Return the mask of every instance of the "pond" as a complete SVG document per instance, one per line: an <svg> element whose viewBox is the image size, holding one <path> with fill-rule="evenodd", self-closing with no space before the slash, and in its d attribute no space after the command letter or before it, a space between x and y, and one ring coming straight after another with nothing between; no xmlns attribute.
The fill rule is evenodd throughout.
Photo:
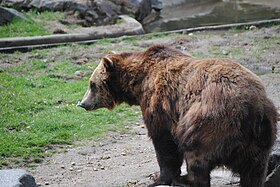
<svg viewBox="0 0 280 187"><path fill-rule="evenodd" d="M160 13L157 15L155 20L147 24L144 24L144 29L148 32L154 32L175 30L188 28L201 26L214 25L233 23L247 22L268 19L280 18L280 0L249 0L245 1L237 0L211 0L213 1L205 0L201 0L196 3L182 3L184 4L163 7Z"/></svg>

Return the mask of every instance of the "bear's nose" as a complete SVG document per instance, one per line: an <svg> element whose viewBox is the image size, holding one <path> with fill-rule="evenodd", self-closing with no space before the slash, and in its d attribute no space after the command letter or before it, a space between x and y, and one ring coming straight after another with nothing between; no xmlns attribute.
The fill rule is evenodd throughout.
<svg viewBox="0 0 280 187"><path fill-rule="evenodd" d="M77 105L78 106L84 108L86 108L86 106L84 102L80 102L80 100Z"/></svg>

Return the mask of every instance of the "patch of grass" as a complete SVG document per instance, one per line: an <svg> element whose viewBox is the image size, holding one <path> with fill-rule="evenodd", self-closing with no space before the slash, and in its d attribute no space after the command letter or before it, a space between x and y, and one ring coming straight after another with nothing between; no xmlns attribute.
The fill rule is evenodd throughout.
<svg viewBox="0 0 280 187"><path fill-rule="evenodd" d="M47 21L56 21L62 19L63 19L64 15L64 12L54 11L47 11L49 10L41 12L40 12L36 10L32 10L27 12L26 13L27 17L34 19L38 19L44 21L44 20Z"/></svg>
<svg viewBox="0 0 280 187"><path fill-rule="evenodd" d="M102 137L106 131L125 131L124 125L135 121L140 118L139 107L130 107L126 105L121 105L111 112L106 109L101 109L94 112L87 112L81 108L77 108L76 104L82 97L87 88L88 80L89 75L83 78L74 79L75 71L81 71L90 73L89 64L79 65L72 63L70 59L47 62L43 59L47 58L49 49L40 51L40 55L35 55L39 52L31 52L34 56L8 67L3 66L0 72L0 95L1 99L0 116L0 168L8 168L14 165L24 165L32 163L40 162L42 158L53 153L57 145L64 145L71 144L77 140ZM74 78L70 80L66 80L64 76ZM91 64L94 67L97 63ZM62 76L52 76L54 75L64 75ZM22 54L13 54L19 56Z"/></svg>
<svg viewBox="0 0 280 187"><path fill-rule="evenodd" d="M15 18L12 22L6 25L2 26L0 26L0 38L11 37L33 36L40 36L52 34L51 32L47 30L44 26L45 26L47 21L57 21L63 18L65 13L61 12L57 12L49 11L39 12L35 10L31 10L23 14L28 18L28 21Z"/></svg>
<svg viewBox="0 0 280 187"><path fill-rule="evenodd" d="M124 19L119 18L116 20L117 25L118 24L125 22L122 20Z"/></svg>
<svg viewBox="0 0 280 187"><path fill-rule="evenodd" d="M27 21L18 19L14 19L12 22L6 25L2 26L0 26L0 38L11 37L30 36L38 36L52 34L44 28L43 24L39 23L36 22L31 20Z"/></svg>

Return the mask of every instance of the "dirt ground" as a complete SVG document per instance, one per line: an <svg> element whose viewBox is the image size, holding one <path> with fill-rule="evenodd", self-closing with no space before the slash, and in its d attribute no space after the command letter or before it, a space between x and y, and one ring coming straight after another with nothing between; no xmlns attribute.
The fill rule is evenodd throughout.
<svg viewBox="0 0 280 187"><path fill-rule="evenodd" d="M79 142L74 146L68 146L67 151L63 153L56 154L51 157L46 159L34 169L27 168L35 177L38 184L42 186L63 187L79 186L80 187L89 186L96 187L145 186L153 181L159 168L158 168L154 151L151 142L147 136L145 126L141 123L136 122L134 126L129 129L127 133L123 134L109 132L106 138L100 141L93 141ZM250 69L259 74L267 89L268 96L272 99L276 106L280 109L280 26L257 29L250 31L238 31L234 30L230 31L208 32L193 33L188 37L166 37L162 38L141 40L131 43L124 42L116 43L112 43L112 48L119 49L139 50L154 44L165 43L199 57L212 57L217 56L233 58ZM237 186L238 177L235 176L227 170L219 168L212 172L212 186ZM90 53L86 50L78 52L77 56L91 58L98 58L104 54L104 48L95 48L94 53ZM52 55L56 54L57 47ZM183 170L185 173L185 168L183 165Z"/></svg>

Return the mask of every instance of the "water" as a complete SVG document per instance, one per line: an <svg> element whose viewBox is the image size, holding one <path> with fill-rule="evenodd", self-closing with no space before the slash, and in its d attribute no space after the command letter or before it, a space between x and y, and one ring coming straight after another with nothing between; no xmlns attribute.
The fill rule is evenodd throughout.
<svg viewBox="0 0 280 187"><path fill-rule="evenodd" d="M221 0L211 1L212 2L207 1L204 3L186 3L179 6L169 7L164 7L160 14L155 21L148 24L144 25L145 31L150 32L167 31L188 28L201 26L214 25L255 21L259 20L280 18L280 0L251 0L245 1L231 0L223 1Z"/></svg>

